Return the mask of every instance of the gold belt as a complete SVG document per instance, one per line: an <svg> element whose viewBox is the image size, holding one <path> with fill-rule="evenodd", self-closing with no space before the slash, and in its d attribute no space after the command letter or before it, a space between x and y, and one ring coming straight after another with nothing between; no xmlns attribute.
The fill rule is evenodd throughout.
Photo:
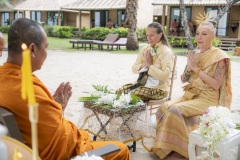
<svg viewBox="0 0 240 160"><path fill-rule="evenodd" d="M188 91L197 95L198 94L202 91L198 88L194 87L190 84L189 84L183 87L184 92L185 91Z"/></svg>

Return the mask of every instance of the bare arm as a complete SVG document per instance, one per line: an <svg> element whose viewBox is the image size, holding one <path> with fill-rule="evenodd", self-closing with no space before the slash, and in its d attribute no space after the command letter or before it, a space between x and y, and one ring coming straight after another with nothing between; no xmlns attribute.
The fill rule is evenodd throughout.
<svg viewBox="0 0 240 160"><path fill-rule="evenodd" d="M216 90L218 90L220 87L222 83L226 68L226 66L225 59L221 60L218 63L213 77L208 76L207 74L200 70L199 73L199 77L205 82L211 86Z"/></svg>
<svg viewBox="0 0 240 160"><path fill-rule="evenodd" d="M190 77L191 73L190 75L190 72L187 71L187 64L185 68L185 69L182 75L181 76L181 82L183 83L187 82Z"/></svg>

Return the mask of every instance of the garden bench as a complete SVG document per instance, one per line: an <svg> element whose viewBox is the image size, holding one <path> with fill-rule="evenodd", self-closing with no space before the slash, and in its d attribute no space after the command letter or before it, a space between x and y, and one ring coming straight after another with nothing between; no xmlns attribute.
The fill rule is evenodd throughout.
<svg viewBox="0 0 240 160"><path fill-rule="evenodd" d="M70 40L69 42L73 44L72 48L75 48L75 44L77 44L77 49L82 48L84 48L86 51L86 48L88 48L92 49L93 41L94 40ZM81 48L80 46L79 48L79 44L82 44ZM88 47L86 46L89 45Z"/></svg>
<svg viewBox="0 0 240 160"><path fill-rule="evenodd" d="M112 45L113 45L114 41L115 43L119 36L119 34L108 34L106 38L102 41L96 41L98 40L93 41L93 45L96 44L98 45L98 49L104 50L103 49L103 45L107 45L107 46L109 50L109 46Z"/></svg>
<svg viewBox="0 0 240 160"><path fill-rule="evenodd" d="M127 42L127 38L120 38L120 39L113 43L112 46L112 50L113 48L113 46L117 46L116 50L117 49L118 50L119 48L119 51L121 46L126 46Z"/></svg>

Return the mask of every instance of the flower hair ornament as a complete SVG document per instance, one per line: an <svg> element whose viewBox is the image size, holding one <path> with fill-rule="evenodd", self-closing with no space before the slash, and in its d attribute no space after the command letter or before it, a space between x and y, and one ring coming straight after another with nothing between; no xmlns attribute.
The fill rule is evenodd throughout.
<svg viewBox="0 0 240 160"><path fill-rule="evenodd" d="M197 19L195 21L197 25L198 25L204 22L208 22L212 23L215 28L217 27L217 23L214 16L211 15L211 12L208 12L206 15L205 11L203 15L202 15L200 12L198 17L197 15Z"/></svg>

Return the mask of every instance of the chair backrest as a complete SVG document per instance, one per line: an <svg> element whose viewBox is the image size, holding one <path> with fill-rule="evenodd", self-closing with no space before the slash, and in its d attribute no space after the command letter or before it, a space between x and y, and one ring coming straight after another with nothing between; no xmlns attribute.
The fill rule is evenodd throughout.
<svg viewBox="0 0 240 160"><path fill-rule="evenodd" d="M118 39L119 35L120 34L108 34L106 38L105 38L103 42L109 43L113 43Z"/></svg>
<svg viewBox="0 0 240 160"><path fill-rule="evenodd" d="M151 100L147 102L147 106L149 106L150 114L151 115L155 114L154 113L153 110L157 109L159 107L158 105L162 104L167 101L171 100L173 85L174 79L176 79L176 72L177 74L176 67L177 57L175 54L174 59L174 61L173 66L170 77L169 86L169 93L167 97L163 99L159 100ZM156 105L158 106L155 106Z"/></svg>
<svg viewBox="0 0 240 160"><path fill-rule="evenodd" d="M176 77L177 72L176 67L177 57L175 54L173 66L171 73L172 72L171 74L169 87L170 89L169 88L169 93L168 100L171 100L173 85L174 79L176 79L177 75Z"/></svg>
<svg viewBox="0 0 240 160"><path fill-rule="evenodd" d="M12 137L12 138L16 139L21 142L24 143L24 141L18 126L15 119L14 115L9 111L0 106L0 123L6 127L7 127L8 131L8 136Z"/></svg>
<svg viewBox="0 0 240 160"><path fill-rule="evenodd" d="M115 42L114 43L114 44L121 45L125 45L127 42L127 38L120 38Z"/></svg>
<svg viewBox="0 0 240 160"><path fill-rule="evenodd" d="M32 149L28 147L28 146L21 142L13 138L7 136L3 136L2 139L6 146L7 150L8 159L10 160L11 159L16 159L12 157L15 155L16 155L16 151L21 154L22 157L19 159L28 160L33 159L33 154ZM41 160L40 159L39 156L37 159Z"/></svg>

